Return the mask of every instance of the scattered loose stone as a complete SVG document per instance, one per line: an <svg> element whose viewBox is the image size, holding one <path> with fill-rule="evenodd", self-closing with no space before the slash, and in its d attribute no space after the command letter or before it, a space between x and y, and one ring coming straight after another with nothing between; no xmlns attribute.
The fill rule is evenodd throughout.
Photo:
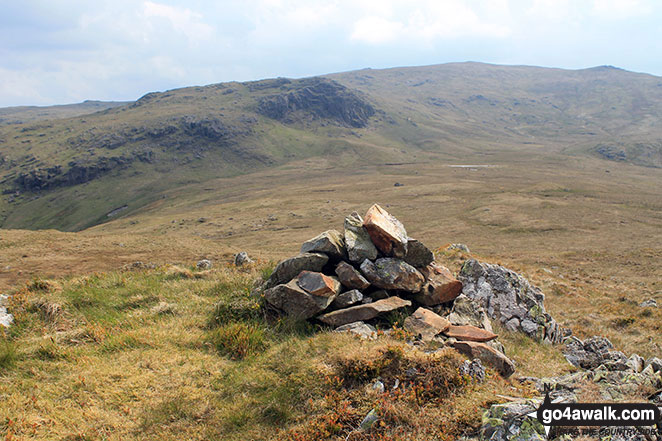
<svg viewBox="0 0 662 441"><path fill-rule="evenodd" d="M336 230L328 230L309 240L304 243L301 248L301 253L323 253L334 259L343 259L345 256L345 244L343 235Z"/></svg>
<svg viewBox="0 0 662 441"><path fill-rule="evenodd" d="M294 257L282 261L277 265L272 274L266 283L265 288L268 289L277 285L286 283L295 278L300 272L305 270L314 271L320 271L327 262L329 258L325 254L317 253L303 253Z"/></svg>
<svg viewBox="0 0 662 441"><path fill-rule="evenodd" d="M278 285L265 291L264 296L266 302L280 311L296 319L306 319L311 318L318 314L328 307L336 296L317 296L309 293L299 287L295 278L286 284Z"/></svg>
<svg viewBox="0 0 662 441"><path fill-rule="evenodd" d="M362 421L359 427L360 429L364 431L370 429L379 418L377 413L375 409L372 409L366 416Z"/></svg>
<svg viewBox="0 0 662 441"><path fill-rule="evenodd" d="M447 336L462 341L486 342L497 338L497 335L489 331L469 325L451 325L443 332Z"/></svg>
<svg viewBox="0 0 662 441"><path fill-rule="evenodd" d="M628 370L627 358L622 352L614 350L614 346L606 337L595 336L583 341L577 338L573 338L567 342L564 351L565 358L573 365L585 369L594 369L601 365L607 366L609 370Z"/></svg>
<svg viewBox="0 0 662 441"><path fill-rule="evenodd" d="M427 281L415 298L418 302L428 306L432 306L452 301L459 295L462 290L462 282L456 279L446 267L433 263L420 270Z"/></svg>
<svg viewBox="0 0 662 441"><path fill-rule="evenodd" d="M342 261L336 267L335 272L342 285L350 289L356 289L363 290L369 287L370 283L351 265L346 262Z"/></svg>
<svg viewBox="0 0 662 441"><path fill-rule="evenodd" d="M407 251L404 260L409 264L417 268L423 268L430 264L434 261L434 254L426 246L416 239L409 238L407 244Z"/></svg>
<svg viewBox="0 0 662 441"><path fill-rule="evenodd" d="M374 326L367 324L362 321L358 321L351 323L347 324L337 327L334 332L349 332L358 336L363 339L375 339L377 336L377 330Z"/></svg>
<svg viewBox="0 0 662 441"><path fill-rule="evenodd" d="M339 309L342 308L346 308L355 304L363 301L363 295L359 290L354 289L354 290L347 291L337 295L332 305L334 307Z"/></svg>
<svg viewBox="0 0 662 441"><path fill-rule="evenodd" d="M356 263L363 262L365 259L374 260L378 257L378 250L372 242L369 234L363 225L363 220L358 213L353 212L344 220L344 238L349 260Z"/></svg>
<svg viewBox="0 0 662 441"><path fill-rule="evenodd" d="M14 320L13 315L9 313L6 306L9 298L7 295L0 295L0 325L6 327L4 328L9 328L12 324Z"/></svg>
<svg viewBox="0 0 662 441"><path fill-rule="evenodd" d="M339 293L341 288L340 283L337 279L327 276L319 272L303 271L297 276L297 282L298 286L313 295L327 297L334 296Z"/></svg>
<svg viewBox="0 0 662 441"><path fill-rule="evenodd" d="M207 259L202 259L196 263L196 268L199 270L207 270L211 269L213 265L211 261Z"/></svg>
<svg viewBox="0 0 662 441"><path fill-rule="evenodd" d="M650 307L656 308L658 307L657 303L655 299L649 299L640 303L639 306L643 308Z"/></svg>
<svg viewBox="0 0 662 441"><path fill-rule="evenodd" d="M400 298L395 295L386 299L380 300L372 303L355 306L327 313L318 317L319 320L329 325L338 326L358 321L364 321L372 319L376 317L380 314L396 310L404 307L411 306L411 302Z"/></svg>
<svg viewBox="0 0 662 441"><path fill-rule="evenodd" d="M509 359L502 353L483 343L470 341L458 341L453 344L454 348L470 358L478 358L485 364L496 370L499 374L505 378L507 378L515 372L515 367L512 361Z"/></svg>
<svg viewBox="0 0 662 441"><path fill-rule="evenodd" d="M421 338L421 340L426 341L432 340L435 336L447 330L450 326L450 322L442 317L427 309L419 307L413 314L405 319L404 324L405 328L416 336Z"/></svg>
<svg viewBox="0 0 662 441"><path fill-rule="evenodd" d="M445 249L450 250L458 250L462 251L466 253L470 253L470 251L466 244L456 243L458 244L452 244L450 245Z"/></svg>
<svg viewBox="0 0 662 441"><path fill-rule="evenodd" d="M383 209L379 205L375 204L370 208L366 214L363 224L367 230L375 246L383 253L388 256L402 258L406 255L408 238L405 228L398 220Z"/></svg>
<svg viewBox="0 0 662 441"><path fill-rule="evenodd" d="M373 262L366 260L361 264L361 271L369 282L375 286L383 289L400 290L406 291L414 293L419 291L425 281L422 274L412 266L401 260L393 258L380 258Z"/></svg>
<svg viewBox="0 0 662 441"><path fill-rule="evenodd" d="M234 260L234 264L237 266L242 266L248 264L253 263L253 260L249 257L247 253L242 251L236 254Z"/></svg>

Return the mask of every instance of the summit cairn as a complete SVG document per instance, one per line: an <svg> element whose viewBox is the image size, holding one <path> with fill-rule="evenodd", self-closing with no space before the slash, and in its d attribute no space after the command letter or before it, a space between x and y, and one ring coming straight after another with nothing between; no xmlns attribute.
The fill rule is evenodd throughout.
<svg viewBox="0 0 662 441"><path fill-rule="evenodd" d="M433 252L421 242L408 236L403 223L376 204L369 208L364 218L354 211L344 220L344 232L328 230L304 243L298 255L280 262L263 287L267 307L281 315L313 321L334 327L339 331L360 334L357 330L374 329L383 315L396 311L406 317L402 326L419 342L433 341L451 347L491 367L506 377L514 372L515 366L503 353L503 348L492 331L490 319L521 318L513 329L554 343L558 342L560 333L542 305L542 295L522 280L518 286L533 293L526 298L526 305L501 301L501 291L481 285L477 290L477 282L468 277L484 267L463 272L461 281L457 279L450 270L435 260ZM483 296L489 292L498 298L495 302L486 302ZM518 314L505 314L512 310Z"/></svg>

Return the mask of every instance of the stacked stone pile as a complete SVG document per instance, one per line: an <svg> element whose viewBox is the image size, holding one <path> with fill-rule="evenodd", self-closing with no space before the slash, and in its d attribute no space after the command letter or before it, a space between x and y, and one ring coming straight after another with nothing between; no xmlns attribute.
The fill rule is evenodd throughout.
<svg viewBox="0 0 662 441"><path fill-rule="evenodd" d="M474 260L468 261L463 268L459 280L445 267L435 260L434 254L421 242L408 236L403 224L378 205L372 205L363 218L355 211L344 220L344 231L328 230L304 243L298 255L280 262L264 286L264 297L267 305L281 314L298 319L312 320L368 337L376 330L369 322L388 312L397 311L409 314L403 325L419 340L428 341L433 340L452 346L473 359L479 359L507 377L514 372L514 365L504 354L503 346L496 341L497 335L492 332L490 318L499 320L509 328L549 342L559 342L563 332L545 311L542 303L544 296L520 276L498 266L482 264Z"/></svg>

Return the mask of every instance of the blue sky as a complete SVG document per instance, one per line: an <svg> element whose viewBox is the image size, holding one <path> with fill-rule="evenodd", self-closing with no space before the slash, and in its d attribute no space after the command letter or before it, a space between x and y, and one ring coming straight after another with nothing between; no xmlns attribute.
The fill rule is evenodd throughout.
<svg viewBox="0 0 662 441"><path fill-rule="evenodd" d="M150 91L236 80L242 81L280 76L298 77L370 67L377 68L471 60L503 64L521 64L573 68L582 68L606 64L662 76L662 1L656 0L342 0L242 0L238 1L168 0L139 1L135 0L0 0L0 106L70 103L87 99L133 100Z"/></svg>

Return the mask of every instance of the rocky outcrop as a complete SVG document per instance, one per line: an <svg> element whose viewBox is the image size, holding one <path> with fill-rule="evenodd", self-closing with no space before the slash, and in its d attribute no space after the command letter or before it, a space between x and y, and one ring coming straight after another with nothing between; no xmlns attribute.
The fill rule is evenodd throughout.
<svg viewBox="0 0 662 441"><path fill-rule="evenodd" d="M332 121L342 126L361 128L366 126L370 117L375 114L375 109L362 96L348 88L330 79L316 77L292 81L281 85L281 89L286 89L282 93L261 97L258 101L257 112L272 119L288 123L302 121L322 119Z"/></svg>
<svg viewBox="0 0 662 441"><path fill-rule="evenodd" d="M480 303L485 309L490 318L498 320L509 330L522 332L534 339L551 343L560 343L569 332L563 328L544 310L544 294L520 275L501 266L481 263L474 259L470 259L464 263L459 278L463 285L462 293L468 297Z"/></svg>

